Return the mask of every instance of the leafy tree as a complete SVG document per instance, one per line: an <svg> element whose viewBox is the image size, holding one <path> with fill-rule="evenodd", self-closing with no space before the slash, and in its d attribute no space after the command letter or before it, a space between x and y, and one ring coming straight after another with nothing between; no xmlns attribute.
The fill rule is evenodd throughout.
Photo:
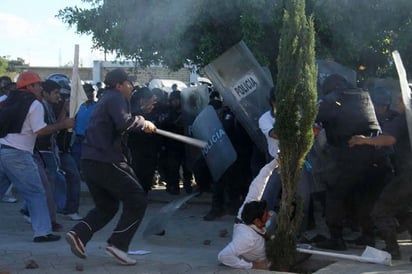
<svg viewBox="0 0 412 274"><path fill-rule="evenodd" d="M30 66L25 62L25 60L21 58L18 58L14 60L10 59L6 56L2 56L4 57L0 57L0 76L6 75L12 78L12 79L20 72L20 68L22 67L26 67Z"/></svg>
<svg viewBox="0 0 412 274"><path fill-rule="evenodd" d="M77 32L92 35L94 46L107 52L113 52L132 60L142 66L160 62L174 69L182 67L184 63L192 62L200 66L207 64L243 38L261 64L269 66L275 78L277 71L276 60L283 8L287 0L233 0L229 1L207 0L181 0L177 1L167 0L150 1L146 0L83 0L90 8L67 7L59 11L58 17L70 26L75 26ZM315 22L317 59L330 58L355 70L362 65L367 69L358 71L361 77L394 75L396 72L390 64L390 52L397 48L404 58L407 71L412 71L412 34L411 30L412 14L412 0L307 0L307 14L314 14Z"/></svg>
<svg viewBox="0 0 412 274"><path fill-rule="evenodd" d="M110 52L114 52L121 56L134 60L142 66L161 62L173 69L177 69L188 63L194 63L200 66L204 66L243 38L262 64L274 67L270 60L274 60L277 53L272 46L277 44L278 38L277 32L273 30L273 11L277 5L277 1L269 0L258 0L254 1L240 0L227 1L205 0L196 1L186 0L177 1L165 0L150 1L146 0L131 0L125 1L103 0L83 0L91 4L91 9L72 7L67 7L59 11L58 17L71 26L76 26L76 31L83 34L91 34L95 47Z"/></svg>
<svg viewBox="0 0 412 274"><path fill-rule="evenodd" d="M412 49L411 45L412 35L411 31L412 17L410 11L412 7L412 1L406 0L309 0L309 9L315 16L315 22L317 37L317 58L332 58L344 65L357 69L362 65L363 69L358 71L362 77L375 76L386 76L395 75L396 72L389 62L393 50L398 49L406 61L405 64L408 71L412 71Z"/></svg>
<svg viewBox="0 0 412 274"><path fill-rule="evenodd" d="M0 75L5 75L7 71L8 64L8 60L6 58L2 57L0 57Z"/></svg>
<svg viewBox="0 0 412 274"><path fill-rule="evenodd" d="M305 157L313 142L313 126L317 110L316 104L317 98L316 86L317 72L315 64L315 35L313 17L307 18L305 14L305 0L290 0L286 2L279 50L276 94L277 100L277 108L275 129L279 138L279 149L280 173L282 184L281 206L278 215L277 230L274 238L267 243L267 255L272 264L272 270L289 271L296 261L296 236L300 226L302 211L302 202L300 197L296 197L297 185L300 178Z"/></svg>
<svg viewBox="0 0 412 274"><path fill-rule="evenodd" d="M27 67L30 65L26 63L24 59L20 58L15 59L17 60L8 60L8 64L7 71L11 73L14 73L19 71L19 67Z"/></svg>

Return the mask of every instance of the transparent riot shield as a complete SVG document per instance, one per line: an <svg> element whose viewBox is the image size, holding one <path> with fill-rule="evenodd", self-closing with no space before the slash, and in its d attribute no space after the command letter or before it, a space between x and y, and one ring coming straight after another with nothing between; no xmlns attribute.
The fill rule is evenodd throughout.
<svg viewBox="0 0 412 274"><path fill-rule="evenodd" d="M200 85L198 86L186 88L181 91L182 117L186 136L192 137L192 125L195 119L200 112L208 105L209 99L209 93L207 85ZM201 152L199 148L189 145L185 145L186 164L190 171L193 167L193 165L201 156Z"/></svg>
<svg viewBox="0 0 412 274"><path fill-rule="evenodd" d="M207 106L196 118L192 126L193 137L207 142L207 146L201 150L214 181L217 182L226 170L229 167L234 163L237 158L237 154L231 143L229 138L223 128L223 126L218 117L216 112L212 106Z"/></svg>
<svg viewBox="0 0 412 274"><path fill-rule="evenodd" d="M397 110L397 104L396 106L397 99L400 94L400 85L399 80L392 78L369 78L365 80L364 89L371 91L379 87L382 87L390 91L392 96L390 107L393 110Z"/></svg>
<svg viewBox="0 0 412 274"><path fill-rule="evenodd" d="M402 99L405 107L405 114L407 122L408 132L409 136L409 140L412 148L412 119L411 96L411 90L408 83L406 70L405 69L400 55L398 51L393 51L392 54L398 74L401 90Z"/></svg>
<svg viewBox="0 0 412 274"><path fill-rule="evenodd" d="M336 62L328 60L316 60L316 64L318 68L318 91L320 86L322 86L323 82L329 75L334 74L338 74L342 76L350 83L354 86L356 86L356 78L357 76L355 71L344 66Z"/></svg>
<svg viewBox="0 0 412 274"><path fill-rule="evenodd" d="M185 119L185 126L191 126L197 115L208 105L209 101L209 93L207 85L201 85L199 86L191 87L183 89L181 93L181 97L182 111L184 115ZM185 133L190 133L190 129Z"/></svg>
<svg viewBox="0 0 412 274"><path fill-rule="evenodd" d="M273 83L259 64L251 52L243 41L241 41L228 50L204 68L207 75L223 98L225 104L228 105L247 132L253 141L262 152L266 152L267 148L266 141L258 126L258 121L261 115L270 108L269 101L269 90L273 87Z"/></svg>

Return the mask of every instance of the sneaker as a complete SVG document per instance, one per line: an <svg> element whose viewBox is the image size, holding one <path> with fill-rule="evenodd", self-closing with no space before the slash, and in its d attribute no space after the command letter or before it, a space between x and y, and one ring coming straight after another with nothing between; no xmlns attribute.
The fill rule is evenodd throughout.
<svg viewBox="0 0 412 274"><path fill-rule="evenodd" d="M44 236L40 236L34 237L33 242L38 242L36 243L43 242L47 242L58 241L61 237L60 235L48 234Z"/></svg>
<svg viewBox="0 0 412 274"><path fill-rule="evenodd" d="M338 239L327 239L323 241L316 243L316 247L323 249L328 249L340 251L343 251L347 250L347 247L344 240L340 238L336 238Z"/></svg>
<svg viewBox="0 0 412 274"><path fill-rule="evenodd" d="M136 260L129 257L128 257L127 253L119 249L112 245L108 245L106 248L106 253L110 256L116 259L120 264L125 265L134 265L138 262Z"/></svg>
<svg viewBox="0 0 412 274"><path fill-rule="evenodd" d="M20 213L22 214L24 219L27 223L31 223L31 220L30 215L28 211L24 209L20 209Z"/></svg>
<svg viewBox="0 0 412 274"><path fill-rule="evenodd" d="M80 258L84 259L87 257L85 249L83 244L81 240L78 236L76 232L72 231L70 231L66 234L65 238L68 244L70 245L72 253L76 256Z"/></svg>
<svg viewBox="0 0 412 274"><path fill-rule="evenodd" d="M16 198L12 196L4 196L1 200L2 202L9 203L16 203L18 201L17 198Z"/></svg>
<svg viewBox="0 0 412 274"><path fill-rule="evenodd" d="M65 214L65 217L73 221L79 221L83 219L83 217L82 217L77 213L72 213L70 214Z"/></svg>

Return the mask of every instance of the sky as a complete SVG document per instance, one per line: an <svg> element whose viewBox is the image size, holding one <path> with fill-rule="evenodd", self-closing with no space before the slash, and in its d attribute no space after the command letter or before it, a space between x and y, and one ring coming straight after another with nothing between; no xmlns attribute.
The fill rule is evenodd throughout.
<svg viewBox="0 0 412 274"><path fill-rule="evenodd" d="M91 36L80 35L75 32L75 28L70 28L59 19L55 17L59 10L69 6L90 7L79 0L43 0L39 1L31 0L0 0L0 31L1 35L0 44L0 56L15 60L20 57L32 66L62 66L73 63L75 44L79 44L79 52L80 58L79 63L81 67L93 67L93 60L103 60L104 56L101 51L91 49L92 45L92 41Z"/></svg>

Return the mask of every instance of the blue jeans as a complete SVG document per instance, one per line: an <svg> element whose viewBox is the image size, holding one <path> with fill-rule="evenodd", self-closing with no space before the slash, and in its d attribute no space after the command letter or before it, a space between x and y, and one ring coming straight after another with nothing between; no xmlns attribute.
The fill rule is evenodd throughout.
<svg viewBox="0 0 412 274"><path fill-rule="evenodd" d="M37 165L36 164L31 153L16 149L0 148L0 197L2 197L7 190L11 182L26 202L31 218L31 222L34 233L34 237L47 235L47 234L51 233L51 222L44 188L42 184Z"/></svg>
<svg viewBox="0 0 412 274"><path fill-rule="evenodd" d="M75 162L72 156L68 153L59 153L61 165L60 169L64 171L64 175L58 171L58 167L56 161L51 152L40 152L46 164L46 168L48 172L49 176L49 180L55 184L55 190L54 194L57 211L67 214L76 213L78 212L80 199L80 183L81 181L79 172Z"/></svg>
<svg viewBox="0 0 412 274"><path fill-rule="evenodd" d="M73 158L76 163L78 169L80 170L80 162L82 146L82 142L84 138L76 135L75 140L71 147L71 154Z"/></svg>
<svg viewBox="0 0 412 274"><path fill-rule="evenodd" d="M54 183L50 181L49 181L45 167L41 157L40 154L35 152L33 156L34 160L37 165L40 177L45 191L47 202L48 207L50 215L50 218L52 222L56 222L56 207L54 199ZM28 209L27 205L24 201L22 204L22 210L27 211L28 211Z"/></svg>

